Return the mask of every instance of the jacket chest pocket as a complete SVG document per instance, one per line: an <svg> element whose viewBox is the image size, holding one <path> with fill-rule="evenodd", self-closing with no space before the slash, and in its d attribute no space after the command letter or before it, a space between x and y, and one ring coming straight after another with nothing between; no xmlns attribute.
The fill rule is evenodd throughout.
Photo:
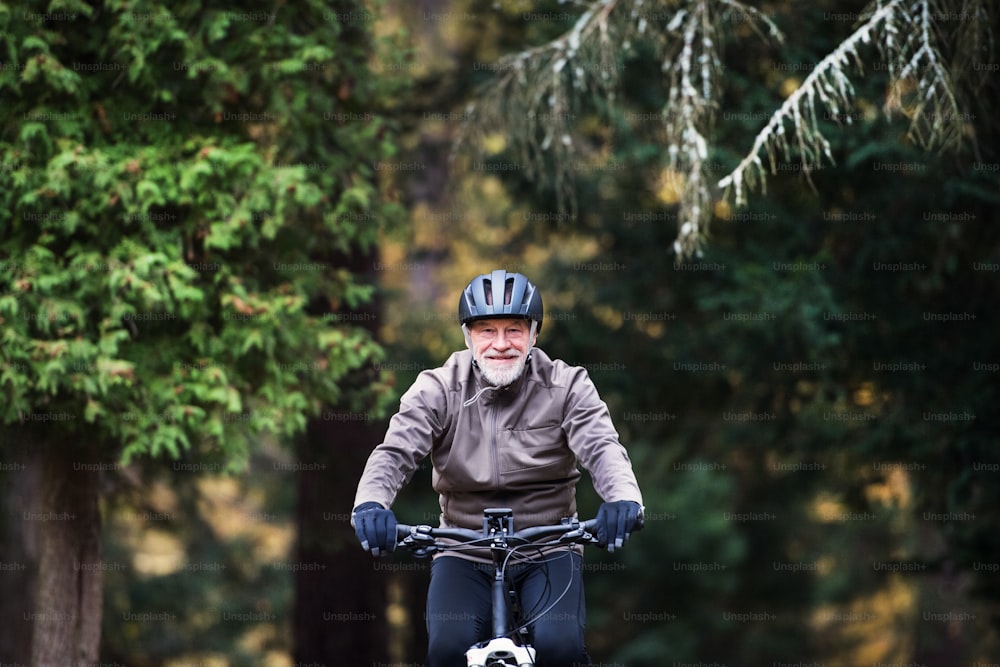
<svg viewBox="0 0 1000 667"><path fill-rule="evenodd" d="M551 467L556 476L560 470L575 467L575 459L565 440L561 427L558 425L519 429L506 429L501 434L501 444L499 451L500 472L505 475L516 475L522 472L535 471L541 468Z"/></svg>

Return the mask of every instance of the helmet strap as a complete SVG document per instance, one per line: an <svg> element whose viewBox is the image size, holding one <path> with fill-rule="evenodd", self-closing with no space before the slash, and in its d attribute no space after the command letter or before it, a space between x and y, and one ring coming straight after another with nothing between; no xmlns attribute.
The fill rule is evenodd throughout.
<svg viewBox="0 0 1000 667"><path fill-rule="evenodd" d="M526 358L525 364L529 363L531 359L531 355L534 348L534 344L536 339L538 324L537 320L531 320L529 335L529 347Z"/></svg>
<svg viewBox="0 0 1000 667"><path fill-rule="evenodd" d="M467 324L463 323L461 326L465 341L468 349L472 350L472 345L471 336Z"/></svg>

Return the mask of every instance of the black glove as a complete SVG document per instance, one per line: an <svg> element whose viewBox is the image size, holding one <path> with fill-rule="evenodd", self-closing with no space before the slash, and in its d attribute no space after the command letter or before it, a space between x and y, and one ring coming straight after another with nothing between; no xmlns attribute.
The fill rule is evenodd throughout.
<svg viewBox="0 0 1000 667"><path fill-rule="evenodd" d="M606 545L609 552L613 552L616 548L621 548L628 539L642 512L641 506L633 501L604 502L600 507L596 517L597 523L597 535L600 543Z"/></svg>
<svg viewBox="0 0 1000 667"><path fill-rule="evenodd" d="M364 549L371 552L374 557L386 552L393 551L396 543L396 517L391 510L383 508L378 502L366 502L356 507L352 513L352 520L356 534Z"/></svg>

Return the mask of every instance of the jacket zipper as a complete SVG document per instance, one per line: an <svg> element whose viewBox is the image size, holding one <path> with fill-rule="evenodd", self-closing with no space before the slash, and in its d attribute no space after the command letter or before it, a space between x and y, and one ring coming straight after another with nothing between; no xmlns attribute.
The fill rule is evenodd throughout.
<svg viewBox="0 0 1000 667"><path fill-rule="evenodd" d="M493 467L494 488L499 490L500 484L499 455L497 441L497 417L498 405L495 401L491 406L491 448Z"/></svg>

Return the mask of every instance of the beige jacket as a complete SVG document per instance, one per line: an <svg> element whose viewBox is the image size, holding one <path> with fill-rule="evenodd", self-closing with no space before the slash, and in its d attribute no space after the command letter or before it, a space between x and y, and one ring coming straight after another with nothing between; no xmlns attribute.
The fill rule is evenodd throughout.
<svg viewBox="0 0 1000 667"><path fill-rule="evenodd" d="M605 501L629 500L643 503L627 452L620 442L607 408L585 370L551 358L536 347L521 378L509 387L495 388L484 382L469 350L453 353L442 367L422 372L401 399L400 409L391 419L383 441L371 453L357 489L354 506L373 501L390 508L397 494L426 455L430 455L433 467L432 486L440 495L441 525L481 529L484 508L507 507L514 509L515 530L552 523L576 513L575 485L580 477L579 464L589 472L598 495ZM399 521L417 523L400 514Z"/></svg>

